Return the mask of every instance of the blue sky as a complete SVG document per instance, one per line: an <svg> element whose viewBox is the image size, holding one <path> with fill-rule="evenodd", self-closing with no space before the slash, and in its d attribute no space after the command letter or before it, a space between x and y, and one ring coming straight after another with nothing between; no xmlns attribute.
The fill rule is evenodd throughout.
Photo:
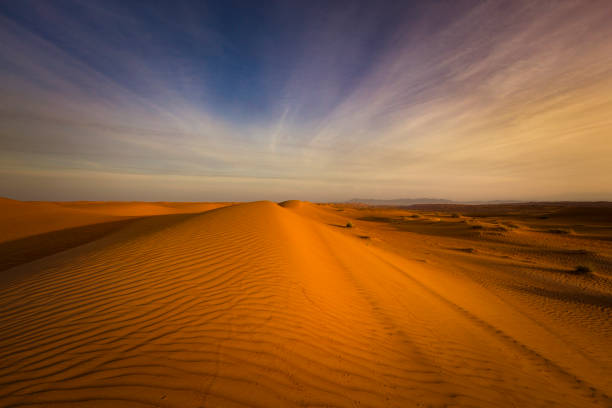
<svg viewBox="0 0 612 408"><path fill-rule="evenodd" d="M509 2L328 2L32 1L0 2L0 195L21 199L204 200L306 199L320 201L348 199L355 196L380 198L433 196L455 199L612 199L612 41L612 3L605 1Z"/></svg>

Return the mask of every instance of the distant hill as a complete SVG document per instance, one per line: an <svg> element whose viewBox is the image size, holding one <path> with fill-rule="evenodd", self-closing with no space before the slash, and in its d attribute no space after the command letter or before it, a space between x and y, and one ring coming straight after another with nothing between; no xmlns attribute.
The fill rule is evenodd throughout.
<svg viewBox="0 0 612 408"><path fill-rule="evenodd" d="M407 198L397 199L384 200L380 199L368 199L357 198L347 201L350 203L358 203L372 205L400 206L420 204L451 204L455 202L446 199L428 198L417 198L411 199Z"/></svg>
<svg viewBox="0 0 612 408"><path fill-rule="evenodd" d="M429 204L506 204L521 203L521 201L511 200L476 201L455 201L446 199L434 198L413 198L391 199L387 200L381 199L370 199L356 198L348 201L348 203L357 203L370 205L391 206L405 206Z"/></svg>

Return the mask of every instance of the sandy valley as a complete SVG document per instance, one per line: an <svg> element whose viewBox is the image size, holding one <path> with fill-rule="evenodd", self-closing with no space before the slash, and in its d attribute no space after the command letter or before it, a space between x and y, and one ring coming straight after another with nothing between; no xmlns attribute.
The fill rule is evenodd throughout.
<svg viewBox="0 0 612 408"><path fill-rule="evenodd" d="M435 205L398 208L300 202L180 203L22 202L2 198L0 205L0 407L234 407L249 406L368 407L525 406L612 407L612 209L609 205L560 203L469 206Z"/></svg>

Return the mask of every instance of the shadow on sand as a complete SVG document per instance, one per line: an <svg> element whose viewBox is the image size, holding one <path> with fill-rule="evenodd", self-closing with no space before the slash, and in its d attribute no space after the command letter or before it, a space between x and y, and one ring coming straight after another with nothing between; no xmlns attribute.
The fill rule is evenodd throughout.
<svg viewBox="0 0 612 408"><path fill-rule="evenodd" d="M141 218L137 217L123 220L94 224L49 232L2 243L0 243L0 271L2 271L78 246L94 241L123 227Z"/></svg>

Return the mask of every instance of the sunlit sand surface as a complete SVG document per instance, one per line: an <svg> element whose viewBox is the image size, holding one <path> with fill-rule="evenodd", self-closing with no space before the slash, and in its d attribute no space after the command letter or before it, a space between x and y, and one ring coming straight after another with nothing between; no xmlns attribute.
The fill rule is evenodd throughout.
<svg viewBox="0 0 612 408"><path fill-rule="evenodd" d="M427 207L417 210L341 205L322 205L293 201L281 203L36 203L1 200L0 209L0 407L244 407L306 406L310 407L523 406L611 407L612 401L612 212L609 207L541 206Z"/></svg>

